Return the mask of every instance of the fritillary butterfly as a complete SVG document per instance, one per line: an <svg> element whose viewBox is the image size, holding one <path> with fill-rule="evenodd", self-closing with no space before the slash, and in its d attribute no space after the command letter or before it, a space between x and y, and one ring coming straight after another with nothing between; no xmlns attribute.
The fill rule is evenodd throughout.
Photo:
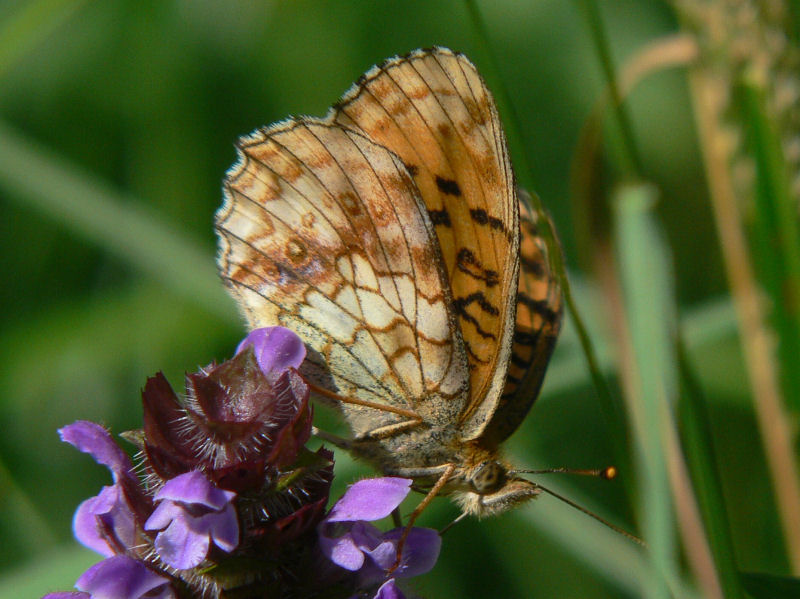
<svg viewBox="0 0 800 599"><path fill-rule="evenodd" d="M343 398L338 404L354 436L343 445L387 474L414 478L416 487L454 495L466 513L481 515L499 512L539 494L537 484L521 478L499 456L499 445L519 426L537 395L562 321L561 293L537 227L538 218L516 189L505 139L493 98L474 66L465 56L440 47L393 58L367 72L333 107L325 118L294 118L258 130L238 142L239 159L224 180L225 203L217 214L220 271L251 327L282 325L300 334L310 351L301 372L314 384Z"/></svg>

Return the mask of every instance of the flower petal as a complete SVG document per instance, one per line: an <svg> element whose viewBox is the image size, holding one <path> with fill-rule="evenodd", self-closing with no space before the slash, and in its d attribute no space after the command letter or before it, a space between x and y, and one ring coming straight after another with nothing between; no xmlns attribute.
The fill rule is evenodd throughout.
<svg viewBox="0 0 800 599"><path fill-rule="evenodd" d="M406 540L403 550L401 564L393 574L400 578L411 577L423 574L431 570L437 561L441 548L441 537L437 530L426 528L412 528ZM383 537L386 541L391 541L396 545L405 530L401 527L387 532Z"/></svg>
<svg viewBox="0 0 800 599"><path fill-rule="evenodd" d="M154 545L158 554L165 563L177 569L188 569L198 566L206 558L209 548L209 535L198 533L183 519L175 519L166 529L158 533Z"/></svg>
<svg viewBox="0 0 800 599"><path fill-rule="evenodd" d="M332 522L365 520L370 521L378 520L387 516L403 501L410 491L412 481L408 479L393 477L378 478L361 480L350 486L343 496L334 506L325 521Z"/></svg>
<svg viewBox="0 0 800 599"><path fill-rule="evenodd" d="M173 520L180 518L185 514L185 508L181 504L168 500L160 503L149 517L145 523L144 529L149 531L165 529Z"/></svg>
<svg viewBox="0 0 800 599"><path fill-rule="evenodd" d="M374 598L375 599L405 599L405 597L401 591L397 588L394 577L386 581L378 590Z"/></svg>
<svg viewBox="0 0 800 599"><path fill-rule="evenodd" d="M87 547L107 557L112 557L116 552L106 537L106 532L110 531L123 546L131 546L135 543L136 529L135 516L124 498L124 494L119 485L105 486L100 494L81 503L75 513L73 520L73 531L77 540Z"/></svg>
<svg viewBox="0 0 800 599"><path fill-rule="evenodd" d="M238 546L239 536L239 527L236 512L233 506L229 504L221 513L207 515L203 518L210 521L210 535L215 545L224 551L230 553Z"/></svg>
<svg viewBox="0 0 800 599"><path fill-rule="evenodd" d="M124 451L116 444L107 430L98 424L88 421L77 421L73 424L60 428L59 432L61 440L72 445L81 451L89 454L99 463L107 466L112 472L115 482L119 481L123 477L134 478L132 462Z"/></svg>
<svg viewBox="0 0 800 599"><path fill-rule="evenodd" d="M275 326L256 329L250 332L246 338L241 342L236 351L237 355L246 348L252 346L259 365L265 375L271 378L278 375L289 368L299 368L306 356L306 349L301 339L292 331L283 327Z"/></svg>
<svg viewBox="0 0 800 599"><path fill-rule="evenodd" d="M215 485L201 472L195 470L180 475L167 481L154 497L155 501L168 500L189 504L199 504L215 510L222 510L235 497L236 493L220 489Z"/></svg>
<svg viewBox="0 0 800 599"><path fill-rule="evenodd" d="M363 552L353 541L349 534L341 537L336 538L320 536L320 548L325 555L334 563L343 568L350 571L358 571L364 565L365 557Z"/></svg>
<svg viewBox="0 0 800 599"><path fill-rule="evenodd" d="M75 585L77 589L89 593L92 599L141 599L145 594L158 588L169 584L169 579L159 575L148 568L142 563L127 556L118 555L102 561L88 569L78 580ZM160 596L164 598L173 598L175 593L167 586Z"/></svg>

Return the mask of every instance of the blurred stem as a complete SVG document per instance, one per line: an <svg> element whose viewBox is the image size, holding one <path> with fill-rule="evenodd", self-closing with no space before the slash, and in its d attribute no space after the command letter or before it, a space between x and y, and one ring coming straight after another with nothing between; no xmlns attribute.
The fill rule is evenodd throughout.
<svg viewBox="0 0 800 599"><path fill-rule="evenodd" d="M88 0L41 0L21 3L15 12L0 19L0 79L14 66L14 64L31 49L46 38L49 34L81 7Z"/></svg>
<svg viewBox="0 0 800 599"><path fill-rule="evenodd" d="M576 241L580 257L596 256L597 237L606 237L602 215L598 215L596 204L602 204L593 197L602 187L600 168L600 160L603 125L609 105L613 102L612 93L618 89L616 102L623 102L635 87L649 75L677 66L685 66L697 57L697 45L694 37L687 34L677 34L655 40L645 45L625 62L619 72L618 87L613 88L609 85L595 102L591 112L583 124L570 166L570 194L573 204L572 210Z"/></svg>
<svg viewBox="0 0 800 599"><path fill-rule="evenodd" d="M688 556L708 597L721 597L699 519L677 439L672 410L677 391L677 370L671 341L676 322L668 254L651 214L657 193L651 185L628 185L620 188L614 198L614 218L619 278L615 283L620 290L624 312L616 321L620 343L623 385L635 441L638 475L641 486L639 515L654 565L668 579L673 579L678 571L670 496L674 499ZM657 584L648 584L641 591L650 598L667 597L667 589Z"/></svg>
<svg viewBox="0 0 800 599"><path fill-rule="evenodd" d="M704 160L712 204L726 270L740 325L742 340L741 345L753 391L754 408L775 492L786 545L794 574L800 572L800 485L793 456L789 422L783 409L775 364L773 347L764 323L764 314L760 304L757 285L740 222L733 185L728 166L728 146L718 120L724 105L726 83L714 80L713 75L697 67L689 71L689 83L694 106L701 150Z"/></svg>
<svg viewBox="0 0 800 599"><path fill-rule="evenodd" d="M691 368L684 339L680 336L677 343L678 361L681 378L681 390L678 408L678 417L688 464L705 525L708 531L708 537L723 593L727 599L742 599L743 595L727 516L728 512L717 469L718 460L714 447L706 398Z"/></svg>
<svg viewBox="0 0 800 599"><path fill-rule="evenodd" d="M636 144L631 121L627 111L622 101L622 96L612 59L610 47L598 6L595 0L578 0L586 17L589 29L608 87L613 106L616 123L622 139L621 150L622 165L626 176L631 179L642 177L643 168Z"/></svg>

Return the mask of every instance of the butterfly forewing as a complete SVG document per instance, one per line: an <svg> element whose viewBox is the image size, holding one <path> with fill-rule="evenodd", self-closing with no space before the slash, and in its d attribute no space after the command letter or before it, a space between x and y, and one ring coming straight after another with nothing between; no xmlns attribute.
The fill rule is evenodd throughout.
<svg viewBox="0 0 800 599"><path fill-rule="evenodd" d="M400 157L414 179L436 231L469 364L470 389L468 402L458 421L464 439L479 437L494 413L503 387L510 352L518 271L518 216L514 182L504 136L493 99L475 68L464 56L441 48L417 51L405 57L391 59L369 71L335 106L329 118L342 125L359 130Z"/></svg>
<svg viewBox="0 0 800 599"><path fill-rule="evenodd" d="M395 155L358 133L324 121L304 119L282 123L244 139L239 143L240 161L228 174L225 184L226 201L216 220L221 242L220 262L222 274L236 295L251 327L281 324L298 332L310 348L310 375L322 381L330 376L341 394L413 410L433 393L448 401L457 414L466 398L467 368L457 326L449 306L451 301L431 223L408 171ZM394 414L357 406L344 406L350 424L357 435L397 420Z"/></svg>

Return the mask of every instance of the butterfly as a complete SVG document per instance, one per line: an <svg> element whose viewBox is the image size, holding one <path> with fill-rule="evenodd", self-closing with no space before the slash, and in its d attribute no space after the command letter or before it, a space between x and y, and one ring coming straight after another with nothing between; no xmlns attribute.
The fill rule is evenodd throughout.
<svg viewBox="0 0 800 599"><path fill-rule="evenodd" d="M493 97L473 64L463 55L438 46L392 58L366 72L323 118L292 118L258 130L237 141L238 161L228 172L223 185L224 203L216 215L220 273L251 327L282 325L297 332L310 350L301 372L328 401L333 397L352 431L352 438L338 442L388 475L412 478L417 489L454 496L465 514L486 515L500 512L538 495L540 486L523 478L500 457L500 444L516 430L536 398L562 322L562 297L548 248L537 230L543 217L532 210L516 185L503 130Z"/></svg>

